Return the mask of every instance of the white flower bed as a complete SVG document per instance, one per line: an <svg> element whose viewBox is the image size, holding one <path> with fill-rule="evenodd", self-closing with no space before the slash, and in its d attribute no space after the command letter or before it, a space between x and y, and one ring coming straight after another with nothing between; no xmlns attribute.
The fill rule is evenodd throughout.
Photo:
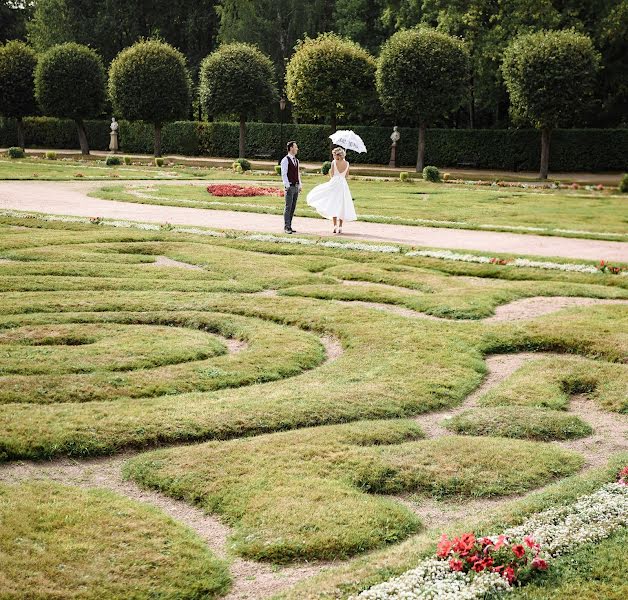
<svg viewBox="0 0 628 600"><path fill-rule="evenodd" d="M481 256L469 254L462 254L456 253L446 250L422 250L420 251L415 251L407 252L406 255L411 257L416 256L428 257L449 260L479 263L490 263L492 258L485 256Z"/></svg>
<svg viewBox="0 0 628 600"><path fill-rule="evenodd" d="M628 525L628 486L612 483L604 486L593 494L579 498L575 503L569 506L548 509L527 520L523 525L507 530L504 535L512 536L531 535L552 557L566 553L574 547L586 543L599 541L609 536L618 529Z"/></svg>
<svg viewBox="0 0 628 600"><path fill-rule="evenodd" d="M290 237L284 237L267 234L253 234L251 235L240 236L239 239L254 241L274 243L281 243L305 245L315 245L317 241L306 238Z"/></svg>
<svg viewBox="0 0 628 600"><path fill-rule="evenodd" d="M595 266L570 263L558 263L542 261L536 261L520 258L508 263L514 266L521 267L530 267L551 270L557 270L587 273L599 273L598 269Z"/></svg>
<svg viewBox="0 0 628 600"><path fill-rule="evenodd" d="M596 542L608 537L617 530L628 525L628 486L618 483L609 483L590 495L583 496L571 505L548 509L531 517L521 525L507 530L503 534L515 539L530 536L541 544L543 551L554 557L567 553L585 543ZM371 600L478 599L489 593L495 594L509 591L510 587L506 580L497 574L484 572L474 575L451 571L447 561L431 558L423 561L415 568L397 577L362 592L351 600Z"/></svg>
<svg viewBox="0 0 628 600"><path fill-rule="evenodd" d="M420 563L418 567L386 583L378 585L361 593L357 598L364 600L471 600L483 597L489 593L506 592L511 589L507 581L496 573L483 572L472 577L469 573L453 572L446 561L435 559L428 559Z"/></svg>
<svg viewBox="0 0 628 600"><path fill-rule="evenodd" d="M367 244L355 242L351 242L347 243L327 241L325 242L319 242L320 246L331 248L336 248L385 253L397 253L401 252L401 248L397 246Z"/></svg>

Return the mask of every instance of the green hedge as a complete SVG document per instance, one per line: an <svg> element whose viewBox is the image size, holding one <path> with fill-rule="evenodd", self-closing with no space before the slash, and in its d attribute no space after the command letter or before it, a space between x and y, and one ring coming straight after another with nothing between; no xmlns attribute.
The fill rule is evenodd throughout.
<svg viewBox="0 0 628 600"><path fill-rule="evenodd" d="M539 169L540 133L534 130L493 130L429 129L426 140L426 164L442 167L456 166L462 162L477 162L478 168L501 169L515 171ZM550 171L578 171L627 170L628 129L555 130L551 139ZM247 125L247 158L263 155L279 158L285 150L285 142L291 139L298 140L301 160L319 162L329 159L328 127L321 125L302 125L253 122ZM163 131L163 150L164 154L199 155L230 157L238 156L238 123L181 121L165 125ZM53 148L78 148L78 139L74 122L46 117L25 118L26 139L28 147ZM369 151L361 156L350 152L349 160L354 163L373 164L388 164L390 152L390 128L357 126L353 128L363 139ZM120 148L127 153L153 154L153 126L142 123L121 121L119 131ZM410 166L415 164L418 132L412 128L400 128L401 138L398 149L399 165ZM86 121L89 144L95 150L107 150L109 142L109 121ZM16 144L15 121L0 118L0 147L8 147Z"/></svg>

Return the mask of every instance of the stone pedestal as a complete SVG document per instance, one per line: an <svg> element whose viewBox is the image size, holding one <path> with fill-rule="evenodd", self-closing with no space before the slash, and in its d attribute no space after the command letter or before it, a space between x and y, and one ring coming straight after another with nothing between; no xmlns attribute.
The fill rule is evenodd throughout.
<svg viewBox="0 0 628 600"><path fill-rule="evenodd" d="M118 135L117 131L111 131L110 136L110 140L109 149L112 153L116 153L119 149L118 140Z"/></svg>
<svg viewBox="0 0 628 600"><path fill-rule="evenodd" d="M398 167L397 162L397 144L398 143L394 142L391 146L391 152L389 164L389 167L394 168Z"/></svg>

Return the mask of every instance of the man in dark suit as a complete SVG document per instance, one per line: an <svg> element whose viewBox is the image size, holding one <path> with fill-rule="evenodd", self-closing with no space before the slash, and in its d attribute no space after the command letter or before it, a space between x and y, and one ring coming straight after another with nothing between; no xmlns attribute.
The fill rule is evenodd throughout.
<svg viewBox="0 0 628 600"><path fill-rule="evenodd" d="M292 221L295 211L299 193L302 189L302 184L299 166L299 162L296 156L298 152L298 145L294 140L287 143L287 155L281 160L281 173L285 191L284 229L285 233L297 233L292 228Z"/></svg>

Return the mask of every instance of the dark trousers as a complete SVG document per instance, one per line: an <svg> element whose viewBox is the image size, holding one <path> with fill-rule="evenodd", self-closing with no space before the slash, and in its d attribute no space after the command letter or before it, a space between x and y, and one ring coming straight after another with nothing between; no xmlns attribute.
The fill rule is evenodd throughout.
<svg viewBox="0 0 628 600"><path fill-rule="evenodd" d="M286 190L285 195L284 225L285 229L290 229L292 225L292 221L295 211L298 198L299 190L298 185L290 185L290 187Z"/></svg>

